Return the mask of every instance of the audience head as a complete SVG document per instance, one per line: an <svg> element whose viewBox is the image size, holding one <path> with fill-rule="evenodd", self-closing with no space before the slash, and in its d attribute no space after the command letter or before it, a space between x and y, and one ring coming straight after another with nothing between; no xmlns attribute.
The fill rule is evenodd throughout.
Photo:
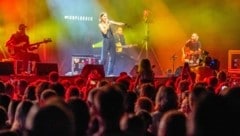
<svg viewBox="0 0 240 136"><path fill-rule="evenodd" d="M145 134L145 126L144 122L140 117L133 114L125 114L122 119L120 124L121 128L126 136L144 136Z"/></svg>
<svg viewBox="0 0 240 136"><path fill-rule="evenodd" d="M117 85L118 83L119 85L120 86L122 90L128 91L130 87L131 82L130 79L129 79L126 77L120 77L122 78L118 78L116 81Z"/></svg>
<svg viewBox="0 0 240 136"><path fill-rule="evenodd" d="M57 95L55 91L51 89L47 89L43 91L40 98L39 102L40 106L42 106L46 104L48 100L50 100L52 98L57 97Z"/></svg>
<svg viewBox="0 0 240 136"><path fill-rule="evenodd" d="M69 107L72 111L73 113L75 126L76 128L75 127L76 135L79 136L85 136L86 134L87 128L88 130L88 125L90 120L90 116L89 109L86 103L82 100L76 97L72 98L70 98L67 102L67 103Z"/></svg>
<svg viewBox="0 0 240 136"><path fill-rule="evenodd" d="M136 102L135 105L135 113L136 113L142 110L145 110L150 113L153 111L153 104L152 100L147 97L139 97Z"/></svg>
<svg viewBox="0 0 240 136"><path fill-rule="evenodd" d="M12 99L14 96L14 92L15 88L14 88L13 84L9 83L8 81L5 85L5 90L6 94L10 96Z"/></svg>
<svg viewBox="0 0 240 136"><path fill-rule="evenodd" d="M46 89L49 89L50 87L50 82L48 81L39 81L41 82L37 85L36 92L37 97L38 101L40 100L42 92Z"/></svg>
<svg viewBox="0 0 240 136"><path fill-rule="evenodd" d="M195 86L191 92L190 91L189 98L189 105L192 111L193 111L198 102L202 100L203 98L207 96L209 92L206 90L206 87L200 86L196 86L196 88Z"/></svg>
<svg viewBox="0 0 240 136"><path fill-rule="evenodd" d="M131 77L125 72L121 72L117 78L116 81L117 82L120 80L126 80L130 81L131 79Z"/></svg>
<svg viewBox="0 0 240 136"><path fill-rule="evenodd" d="M207 78L207 82L209 86L216 87L218 83L218 80L216 76L211 76Z"/></svg>
<svg viewBox="0 0 240 136"><path fill-rule="evenodd" d="M58 72L54 71L53 71L49 73L48 77L50 82L54 83L59 81L59 76Z"/></svg>
<svg viewBox="0 0 240 136"><path fill-rule="evenodd" d="M65 91L66 91L64 87L61 83L57 82L54 82L56 83L52 83L50 86L50 89L54 90L56 92L57 96L61 97L61 98L65 99Z"/></svg>
<svg viewBox="0 0 240 136"><path fill-rule="evenodd" d="M0 81L0 93L5 93L6 89L5 85L3 81Z"/></svg>
<svg viewBox="0 0 240 136"><path fill-rule="evenodd" d="M0 130L5 128L6 130L6 122L8 118L7 113L5 109L5 107L4 109L1 105L0 108Z"/></svg>
<svg viewBox="0 0 240 136"><path fill-rule="evenodd" d="M17 132L11 131L10 129L6 129L4 130L0 130L0 136L19 136Z"/></svg>
<svg viewBox="0 0 240 136"><path fill-rule="evenodd" d="M107 80L103 80L105 79L101 80L100 80L97 85L97 87L101 87L106 85L110 85L110 82Z"/></svg>
<svg viewBox="0 0 240 136"><path fill-rule="evenodd" d="M240 118L240 108L239 110L240 104L240 87L233 87L229 89L229 90L224 97L225 99L225 104L227 108L227 109L222 110L227 112L228 113L223 116L227 119L226 120L223 125L225 125L225 129L227 130L227 134L232 136L236 136L240 135L240 130L238 126L239 126Z"/></svg>
<svg viewBox="0 0 240 136"><path fill-rule="evenodd" d="M18 80L17 84L16 88L17 86L16 90L17 88L17 95L18 99L22 99L23 96L26 88L27 88L28 84L29 84L27 80L23 79L19 79L21 80Z"/></svg>
<svg viewBox="0 0 240 136"><path fill-rule="evenodd" d="M186 122L186 117L182 112L175 110L171 110L167 112L163 115L163 116L161 120L159 125L158 136L187 136L187 124L186 126L187 120Z"/></svg>
<svg viewBox="0 0 240 136"><path fill-rule="evenodd" d="M74 86L71 86L67 89L66 93L66 97L65 95L66 100L68 100L73 97L82 98L83 100L83 93L82 95L78 87Z"/></svg>
<svg viewBox="0 0 240 136"><path fill-rule="evenodd" d="M9 96L5 94L0 94L0 106L1 106L7 111L8 110L8 106L11 100L10 96Z"/></svg>
<svg viewBox="0 0 240 136"><path fill-rule="evenodd" d="M217 74L217 78L219 82L225 82L227 80L227 76L226 72L222 71L219 71Z"/></svg>
<svg viewBox="0 0 240 136"><path fill-rule="evenodd" d="M77 77L74 81L75 85L81 89L82 88L85 86L85 79L81 77Z"/></svg>
<svg viewBox="0 0 240 136"><path fill-rule="evenodd" d="M155 100L156 90L154 86L155 85L153 85L149 83L145 83L141 85L140 90L140 96L144 96L147 97L153 101Z"/></svg>
<svg viewBox="0 0 240 136"><path fill-rule="evenodd" d="M136 93L131 91L128 91L125 98L124 102L125 104L124 103L125 107L125 111L128 113L134 113L135 105L136 102L138 97Z"/></svg>
<svg viewBox="0 0 240 136"><path fill-rule="evenodd" d="M193 112L193 114L190 119L190 123L194 123L189 125L190 135L199 136L220 136L229 135L233 136L231 131L229 131L229 126L232 127L234 123L233 122L229 122L228 124L228 120L232 120L230 119L231 117L229 116L233 116L235 115L228 114L227 115L228 111L226 108L222 98L219 96L210 93L203 97L196 103L195 109ZM233 132L234 133L237 131ZM190 133L193 132L192 134Z"/></svg>
<svg viewBox="0 0 240 136"><path fill-rule="evenodd" d="M184 92L189 90L190 86L190 82L187 80L181 80L178 85L178 89L177 89L179 94L183 93Z"/></svg>
<svg viewBox="0 0 240 136"><path fill-rule="evenodd" d="M148 131L148 130L152 124L153 120L152 122L152 117L150 113L149 112L144 110L140 110L140 111L136 113L136 116L140 117L143 121L144 123L144 129L147 133Z"/></svg>
<svg viewBox="0 0 240 136"><path fill-rule="evenodd" d="M7 113L8 115L8 122L7 120L8 125L12 126L11 125L13 124L15 116L16 111L18 104L22 101L18 100L15 100L13 98L9 104Z"/></svg>
<svg viewBox="0 0 240 136"><path fill-rule="evenodd" d="M31 107L33 106L33 103L32 102L27 100L24 100L20 102L17 107L14 120L13 124L11 129L17 131L15 130L22 132L24 129L25 131L25 125L26 119Z"/></svg>
<svg viewBox="0 0 240 136"><path fill-rule="evenodd" d="M47 105L37 110L31 110L31 111L28 116L27 123L27 127L28 131L27 132L27 136L74 136L74 129L73 116L69 110L64 106L60 103L50 103Z"/></svg>
<svg viewBox="0 0 240 136"><path fill-rule="evenodd" d="M172 87L167 87L164 86L160 87L157 93L155 101L156 109L157 110L163 112L165 112L169 110L176 109L178 108L178 99L177 95L175 91Z"/></svg>
<svg viewBox="0 0 240 136"><path fill-rule="evenodd" d="M151 63L149 59L142 59L140 63L140 66L137 68L139 68L139 72L146 71L151 71L152 69Z"/></svg>
<svg viewBox="0 0 240 136"><path fill-rule="evenodd" d="M36 101L37 100L36 95L36 86L32 85L29 85L26 89L24 93L23 99L26 99L32 101Z"/></svg>
<svg viewBox="0 0 240 136"><path fill-rule="evenodd" d="M67 87L68 89L71 85L71 81L66 79L64 80L63 80L60 82L64 87L67 91Z"/></svg>
<svg viewBox="0 0 240 136"><path fill-rule="evenodd" d="M105 119L111 118L115 120L121 119L120 118L120 117L123 113L124 112L123 97L121 93L121 90L117 87L113 85L109 85L111 86L103 86L100 91L97 92L94 102L98 111L99 111L100 115Z"/></svg>
<svg viewBox="0 0 240 136"><path fill-rule="evenodd" d="M101 124L103 131L104 129L103 133L107 133L109 131L105 131L108 130L118 134L121 133L119 123L122 116L124 112L124 99L120 89L116 86L114 85L110 85L108 86L104 86L100 88L102 90L98 91L97 91L96 95L94 98L94 105L96 108L96 114L97 112L99 116L102 123Z"/></svg>

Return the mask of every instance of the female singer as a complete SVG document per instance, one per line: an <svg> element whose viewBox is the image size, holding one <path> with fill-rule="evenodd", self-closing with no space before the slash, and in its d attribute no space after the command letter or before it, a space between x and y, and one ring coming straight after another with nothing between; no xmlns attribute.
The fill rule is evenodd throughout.
<svg viewBox="0 0 240 136"><path fill-rule="evenodd" d="M100 12L99 23L98 25L99 27L103 37L103 44L101 54L101 64L105 65L104 66L105 72L106 70L107 75L112 75L113 73L114 66L116 61L116 48L113 33L111 26L113 25L117 25L121 26L125 24L124 23L113 21L108 19L107 13L106 12L102 12L101 14ZM109 56L109 65L107 62L108 54Z"/></svg>

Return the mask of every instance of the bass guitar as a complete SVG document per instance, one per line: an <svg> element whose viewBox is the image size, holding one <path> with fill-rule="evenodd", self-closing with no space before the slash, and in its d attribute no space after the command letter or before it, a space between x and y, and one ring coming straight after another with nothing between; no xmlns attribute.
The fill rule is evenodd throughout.
<svg viewBox="0 0 240 136"><path fill-rule="evenodd" d="M39 44L40 45L44 43L52 42L53 41L49 38L47 39L45 39L42 41L31 44L25 46L26 42L22 42L17 44L13 44L13 42L11 42L11 41L6 44L8 53L12 56L16 55L18 53L23 53L28 51L26 50L33 50L38 48ZM37 47L33 48L30 47L34 47L32 46L37 46Z"/></svg>

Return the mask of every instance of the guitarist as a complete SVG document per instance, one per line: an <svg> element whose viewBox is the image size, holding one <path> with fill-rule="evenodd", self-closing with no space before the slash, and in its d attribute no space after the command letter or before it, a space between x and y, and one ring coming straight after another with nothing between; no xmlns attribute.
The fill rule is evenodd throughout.
<svg viewBox="0 0 240 136"><path fill-rule="evenodd" d="M10 38L7 42L6 45L8 49L8 51L10 55L14 60L18 60L22 61L22 67L20 71L23 72L27 72L34 71L36 62L40 62L40 58L38 54L30 52L38 48L39 45L31 46L29 46L29 37L26 33L25 31L27 26L24 24L20 24L16 33L12 34ZM28 67L30 66L27 64L32 64L32 67ZM28 69L29 68L31 69Z"/></svg>
<svg viewBox="0 0 240 136"><path fill-rule="evenodd" d="M183 54L183 60L184 62L188 62L190 65L195 66L199 64L201 53L201 44L199 40L199 37L197 33L193 33L191 36L191 37L185 44L185 45L182 50Z"/></svg>
<svg viewBox="0 0 240 136"><path fill-rule="evenodd" d="M118 26L114 34L114 37L116 45L116 52L122 52L123 48L121 46L126 44L125 39L123 32L123 28L120 26Z"/></svg>

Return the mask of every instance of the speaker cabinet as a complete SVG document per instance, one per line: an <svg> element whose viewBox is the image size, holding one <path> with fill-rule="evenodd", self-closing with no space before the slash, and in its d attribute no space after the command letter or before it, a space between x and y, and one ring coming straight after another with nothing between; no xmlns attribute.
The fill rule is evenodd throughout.
<svg viewBox="0 0 240 136"><path fill-rule="evenodd" d="M85 78L87 78L90 72L94 70L97 70L99 74L101 74L102 77L105 77L105 74L103 65L97 64L86 64L83 68L81 72L81 76Z"/></svg>
<svg viewBox="0 0 240 136"><path fill-rule="evenodd" d="M15 74L14 69L14 62L8 61L10 62L0 62L0 75L8 75Z"/></svg>
<svg viewBox="0 0 240 136"><path fill-rule="evenodd" d="M54 71L58 72L58 67L57 63L36 63L36 75L41 76L45 76L49 74L50 72Z"/></svg>

